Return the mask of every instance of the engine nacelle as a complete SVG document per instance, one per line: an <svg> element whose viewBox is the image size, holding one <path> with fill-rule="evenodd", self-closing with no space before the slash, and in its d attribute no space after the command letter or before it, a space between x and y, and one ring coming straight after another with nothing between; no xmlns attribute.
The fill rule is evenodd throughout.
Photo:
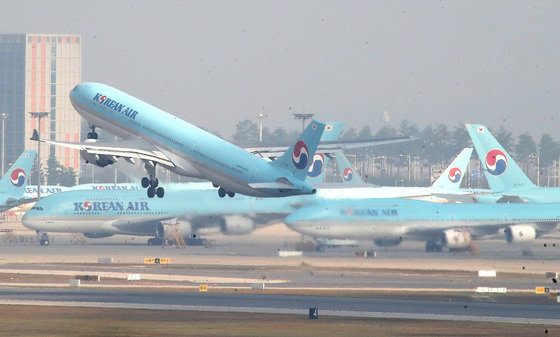
<svg viewBox="0 0 560 337"><path fill-rule="evenodd" d="M222 230L223 233L229 235L240 235L247 234L251 233L254 229L254 225L251 219L241 216L233 215L231 216L225 216L223 225Z"/></svg>
<svg viewBox="0 0 560 337"><path fill-rule="evenodd" d="M100 167L104 167L115 163L116 160L113 156L99 155L87 153L87 152L82 150L81 152L80 150L80 156L84 159L86 163L92 164Z"/></svg>
<svg viewBox="0 0 560 337"><path fill-rule="evenodd" d="M447 247L451 249L464 249L470 246L472 240L470 232L467 230L461 230L449 229L441 233L441 239L442 245Z"/></svg>
<svg viewBox="0 0 560 337"><path fill-rule="evenodd" d="M96 239L100 238L104 238L109 237L115 235L111 233L83 233L83 235L87 238Z"/></svg>
<svg viewBox="0 0 560 337"><path fill-rule="evenodd" d="M536 231L534 227L530 225L525 225L521 224L517 225L508 226L505 230L506 239L508 243L515 243L526 242L531 241L536 239Z"/></svg>

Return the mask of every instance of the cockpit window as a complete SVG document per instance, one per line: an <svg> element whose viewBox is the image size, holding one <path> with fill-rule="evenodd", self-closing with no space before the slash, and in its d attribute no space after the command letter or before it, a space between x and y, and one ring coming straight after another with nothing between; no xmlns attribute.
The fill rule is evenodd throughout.
<svg viewBox="0 0 560 337"><path fill-rule="evenodd" d="M42 207L38 206L35 206L30 209L32 210L43 211L44 209Z"/></svg>

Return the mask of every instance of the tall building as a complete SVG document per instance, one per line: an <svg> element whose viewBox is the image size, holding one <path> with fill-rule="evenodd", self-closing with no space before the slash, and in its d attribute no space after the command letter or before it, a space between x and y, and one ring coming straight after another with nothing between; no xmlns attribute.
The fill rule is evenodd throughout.
<svg viewBox="0 0 560 337"><path fill-rule="evenodd" d="M1 135L5 142L5 170L14 162L24 149L37 149L37 143L30 140L33 130L40 127L41 138L62 141L80 141L81 118L69 102L69 91L81 81L81 39L79 35L57 34L0 34L0 114L5 112L5 135ZM48 158L53 153L61 164L79 171L80 163L78 151L41 144L41 160L44 169ZM48 112L48 117L41 119L40 126L37 119L31 117L30 112Z"/></svg>

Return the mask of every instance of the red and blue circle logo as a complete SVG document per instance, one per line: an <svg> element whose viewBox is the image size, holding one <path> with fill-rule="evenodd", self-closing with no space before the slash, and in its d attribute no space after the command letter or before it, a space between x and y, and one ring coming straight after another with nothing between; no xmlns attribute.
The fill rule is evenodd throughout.
<svg viewBox="0 0 560 337"><path fill-rule="evenodd" d="M343 170L343 177L345 181L351 181L353 177L353 172L352 168L348 167Z"/></svg>
<svg viewBox="0 0 560 337"><path fill-rule="evenodd" d="M488 171L491 175L498 176L502 174L506 171L508 163L506 155L502 151L497 149L493 149L487 153L486 158L486 166Z"/></svg>
<svg viewBox="0 0 560 337"><path fill-rule="evenodd" d="M307 174L308 176L314 178L319 176L323 172L324 164L324 155L320 153L318 153L314 155L313 159L312 164L311 164Z"/></svg>
<svg viewBox="0 0 560 337"><path fill-rule="evenodd" d="M104 95L100 97L98 101L100 102L98 103L103 103L107 98L108 97Z"/></svg>
<svg viewBox="0 0 560 337"><path fill-rule="evenodd" d="M20 187L24 185L26 178L26 174L24 170L20 168L16 168L11 172L10 176L10 180L12 184L16 187Z"/></svg>
<svg viewBox="0 0 560 337"><path fill-rule="evenodd" d="M91 211L93 208L93 204L91 202L87 201L83 203L83 206L84 210L89 211Z"/></svg>
<svg viewBox="0 0 560 337"><path fill-rule="evenodd" d="M453 183L458 183L461 179L462 173L460 169L456 167L453 167L449 172L448 176L449 180Z"/></svg>
<svg viewBox="0 0 560 337"><path fill-rule="evenodd" d="M299 140L295 145L293 150L292 157L292 161L294 165L297 169L302 170L306 168L308 163L309 151L306 144L301 140Z"/></svg>

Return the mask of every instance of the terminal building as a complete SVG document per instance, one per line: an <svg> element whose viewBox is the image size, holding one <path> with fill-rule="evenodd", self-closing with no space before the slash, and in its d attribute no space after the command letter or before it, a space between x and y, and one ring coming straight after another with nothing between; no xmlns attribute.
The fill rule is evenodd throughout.
<svg viewBox="0 0 560 337"><path fill-rule="evenodd" d="M80 35L56 34L0 34L0 116L3 120L4 127L0 129L5 151L2 155L5 161L5 171L25 149L37 149L37 143L30 140L33 129L40 129L41 138L60 141L80 141L81 119L70 103L69 92L73 87L81 82L82 57L81 46L81 39ZM50 155L54 154L59 162L66 167L72 167L78 174L80 166L79 151L49 145L41 144L41 157L42 167L46 169L46 162ZM48 116L40 120L40 126L37 118L32 118L30 112L47 112Z"/></svg>

